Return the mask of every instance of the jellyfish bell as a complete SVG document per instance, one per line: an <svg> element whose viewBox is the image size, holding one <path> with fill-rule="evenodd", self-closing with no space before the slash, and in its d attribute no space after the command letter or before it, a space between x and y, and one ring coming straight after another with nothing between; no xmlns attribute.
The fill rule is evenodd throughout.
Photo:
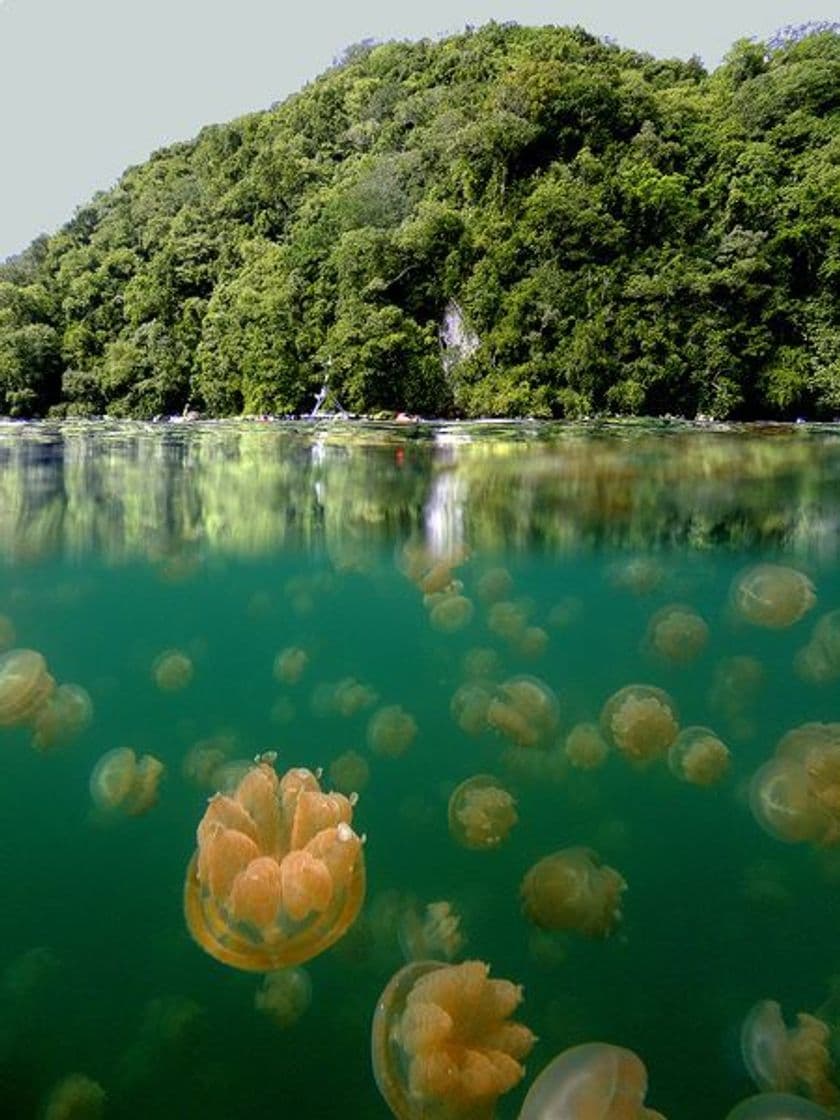
<svg viewBox="0 0 840 1120"><path fill-rule="evenodd" d="M515 800L499 781L491 775L474 775L458 785L448 800L448 821L450 834L460 846L475 850L493 850L503 843L518 820Z"/></svg>
<svg viewBox="0 0 840 1120"><path fill-rule="evenodd" d="M726 1120L831 1120L832 1113L801 1097L786 1093L767 1092L755 1095L740 1102L728 1113Z"/></svg>
<svg viewBox="0 0 840 1120"><path fill-rule="evenodd" d="M840 845L840 724L807 723L793 729L784 735L777 745L774 757L757 771L750 784L750 804L754 817L763 828L778 838L792 842L810 842L825 846Z"/></svg>
<svg viewBox="0 0 840 1120"><path fill-rule="evenodd" d="M546 631L540 627L528 625L515 643L516 649L522 656L533 659L540 657L545 653L549 642L549 637Z"/></svg>
<svg viewBox="0 0 840 1120"><path fill-rule="evenodd" d="M472 620L474 613L474 607L471 599L459 594L445 595L431 606L429 620L432 627L439 632L448 634L457 632L467 627Z"/></svg>
<svg viewBox="0 0 840 1120"><path fill-rule="evenodd" d="M631 761L646 762L663 755L676 739L679 729L676 707L668 694L659 688L642 684L632 684L621 689L610 697L605 703L600 716L600 725L607 742L613 745Z"/></svg>
<svg viewBox="0 0 840 1120"><path fill-rule="evenodd" d="M522 1063L536 1040L528 1028L509 1019L522 1000L522 989L509 981L489 979L489 967L481 961L468 961L453 966L436 960L410 963L393 976L377 1001L372 1030L372 1063L376 1085L396 1120L421 1120L434 1117L443 1120L492 1120L499 1097L519 1083L525 1073Z"/></svg>
<svg viewBox="0 0 840 1120"><path fill-rule="evenodd" d="M598 725L590 722L581 722L572 727L565 740L564 749L565 756L573 767L580 770L592 770L600 768L605 762L609 752L609 747L602 734Z"/></svg>
<svg viewBox="0 0 840 1120"><path fill-rule="evenodd" d="M572 847L555 852L534 864L524 876L520 889L524 914L541 929L560 931L574 931L591 938L610 936L622 917L621 896L627 885L624 879L616 870L603 864L595 852L585 847Z"/></svg>
<svg viewBox="0 0 840 1120"><path fill-rule="evenodd" d="M692 607L679 604L670 604L657 611L649 621L643 645L646 650L668 664L682 666L690 664L706 649L709 637L709 629L706 622Z"/></svg>
<svg viewBox="0 0 840 1120"><path fill-rule="evenodd" d="M644 1106L648 1084L647 1071L641 1060L633 1051L609 1044L596 1042L574 1046L557 1055L536 1077L526 1096L517 1120L652 1120L663 1120L661 1114Z"/></svg>
<svg viewBox="0 0 840 1120"><path fill-rule="evenodd" d="M50 698L55 688L55 680L49 673L45 659L39 652L27 649L14 649L0 655L0 726L18 726L30 723Z"/></svg>
<svg viewBox="0 0 840 1120"><path fill-rule="evenodd" d="M97 808L107 815L139 816L150 810L157 802L159 783L164 771L164 764L152 755L144 755L139 759L132 748L123 747L114 749L99 758L91 774L89 783L91 796Z"/></svg>
<svg viewBox="0 0 840 1120"><path fill-rule="evenodd" d="M488 708L486 717L488 725L516 745L522 747L546 747L551 745L559 723L559 705L555 694L545 682L534 676L520 675L508 679L501 684Z"/></svg>
<svg viewBox="0 0 840 1120"><path fill-rule="evenodd" d="M89 694L83 687L73 684L64 684L59 686L35 714L33 721L32 747L42 752L69 744L90 724L93 714L93 704Z"/></svg>
<svg viewBox="0 0 840 1120"><path fill-rule="evenodd" d="M658 588L665 578L665 573L661 564L652 557L640 556L623 560L611 566L608 572L608 578L613 587L641 596L650 594Z"/></svg>
<svg viewBox="0 0 840 1120"><path fill-rule="evenodd" d="M476 586L476 593L482 601L489 603L506 598L510 593L513 587L513 581L512 577L506 568L500 566L487 569L479 579Z"/></svg>
<svg viewBox="0 0 840 1120"><path fill-rule="evenodd" d="M287 1029L297 1023L310 1006L312 998L312 985L308 972L300 967L291 967L269 972L265 975L261 986L255 993L254 1007L269 1017L273 1023L282 1029Z"/></svg>
<svg viewBox="0 0 840 1120"><path fill-rule="evenodd" d="M700 726L691 726L682 729L668 752L668 764L671 771L677 778L690 784L705 787L715 785L726 776L730 765L730 753L727 747L711 729Z"/></svg>
<svg viewBox="0 0 840 1120"><path fill-rule="evenodd" d="M376 711L369 720L366 736L369 747L377 754L390 757L399 757L407 751L417 735L418 728L415 719L399 705L389 705Z"/></svg>
<svg viewBox="0 0 840 1120"><path fill-rule="evenodd" d="M801 1012L797 1014L795 1026L788 1028L783 1019L780 1006L776 1001L764 999L758 1002L746 1016L741 1029L741 1053L747 1072L760 1090L795 1091L822 1106L835 1107L840 1100L840 1091L835 1083L830 1050L830 1031L828 1025L814 1015Z"/></svg>
<svg viewBox="0 0 840 1120"><path fill-rule="evenodd" d="M520 639L526 630L530 611L530 604L522 601L501 600L492 604L487 614L487 626L494 634L512 643Z"/></svg>
<svg viewBox="0 0 840 1120"><path fill-rule="evenodd" d="M51 1090L44 1109L44 1120L99 1120L104 1114L106 1095L105 1091L99 1083L83 1074L73 1073L63 1078Z"/></svg>
<svg viewBox="0 0 840 1120"><path fill-rule="evenodd" d="M192 660L184 651L174 649L164 651L155 658L152 667L152 676L155 683L161 691L170 692L180 691L187 687L193 679L194 671Z"/></svg>
<svg viewBox="0 0 840 1120"><path fill-rule="evenodd" d="M346 795L362 792L369 782L370 776L370 766L366 759L356 751L348 750L340 755L330 763L328 770L329 779L334 788Z"/></svg>
<svg viewBox="0 0 840 1120"><path fill-rule="evenodd" d="M796 569L781 565L766 563L752 566L734 579L731 591L731 603L738 617L749 624L770 629L782 629L792 626L816 605L816 597L813 583L805 574Z"/></svg>
<svg viewBox="0 0 840 1120"><path fill-rule="evenodd" d="M277 653L273 666L273 675L279 682L290 685L298 683L307 667L309 660L309 656L305 650L299 647L289 647Z"/></svg>

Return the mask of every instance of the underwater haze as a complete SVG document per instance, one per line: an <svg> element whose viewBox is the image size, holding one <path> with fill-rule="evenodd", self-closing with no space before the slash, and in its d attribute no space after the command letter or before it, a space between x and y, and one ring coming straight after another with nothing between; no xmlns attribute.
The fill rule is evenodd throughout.
<svg viewBox="0 0 840 1120"><path fill-rule="evenodd" d="M840 430L816 426L269 423L121 424L0 424L0 758L0 1116L142 1118L388 1120L370 1062L371 1020L382 989L409 959L478 960L524 989L515 1017L538 1036L519 1084L499 1099L496 1116L514 1120L533 1078L564 1048L597 1040L633 1049L648 1069L647 1106L673 1120L722 1120L737 1102L759 1090L743 1060L741 1027L759 1000L778 1000L787 1024L806 1011L824 1022L829 1075L840 1035L840 743L840 651L840 525ZM219 962L188 930L182 896L199 823L215 790L230 794L258 756L280 774L295 766L321 773L322 788L359 793L351 824L364 841L367 892L357 919L275 999L263 974ZM553 899L531 897L522 879L544 857L569 848L588 848L627 884L601 924L562 918ZM463 781L489 774L516 807L510 829L470 847L449 799ZM95 1081L87 1112L62 1111L57 1088L72 1073ZM100 762L135 764L124 748L163 764L129 780ZM675 733L695 726L719 746L702 756ZM801 733L807 745L775 749L787 733L812 723L830 727ZM804 1074L790 1091L815 1094Z"/></svg>

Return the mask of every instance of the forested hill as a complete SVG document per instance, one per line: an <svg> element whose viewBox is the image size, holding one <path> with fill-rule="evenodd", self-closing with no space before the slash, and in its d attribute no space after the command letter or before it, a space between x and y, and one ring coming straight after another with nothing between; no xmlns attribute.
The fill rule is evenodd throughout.
<svg viewBox="0 0 840 1120"><path fill-rule="evenodd" d="M161 150L87 205L61 230L0 267L0 413L17 416L101 414L145 417L192 407L209 414L307 412L326 374L344 406L355 411L404 410L431 415L576 416L603 412L751 417L831 416L840 413L840 28L787 31L766 44L740 40L710 75L697 61L660 60L604 42L579 29L492 24L445 40L360 46L303 91L271 109L203 130L197 139ZM441 323L451 343L442 351Z"/></svg>

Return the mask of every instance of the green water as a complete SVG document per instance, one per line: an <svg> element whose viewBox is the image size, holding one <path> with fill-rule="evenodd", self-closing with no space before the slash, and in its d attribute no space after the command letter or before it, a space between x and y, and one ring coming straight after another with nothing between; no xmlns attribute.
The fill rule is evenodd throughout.
<svg viewBox="0 0 840 1120"><path fill-rule="evenodd" d="M840 433L828 428L727 429L494 426L423 428L209 424L192 427L10 425L0 430L0 611L14 624L17 645L42 652L56 681L82 684L94 703L93 721L75 742L44 755L30 748L29 729L3 728L0 794L0 1116L38 1117L51 1087L67 1073L84 1072L106 1088L108 1118L387 1118L369 1066L369 1023L380 991L404 960L391 926L381 920L391 891L400 905L447 899L460 915L466 944L458 959L477 958L525 987L518 1017L538 1035L523 1084L500 1102L499 1117L515 1117L530 1080L557 1052L580 1041L601 1040L635 1049L649 1070L648 1103L673 1120L719 1117L754 1090L739 1058L739 1024L757 999L779 999L788 1018L823 1005L840 967L840 860L832 851L781 843L760 829L750 813L746 785L785 731L807 721L840 721L840 685L799 680L792 663L822 613L840 607ZM220 965L189 939L181 910L184 875L208 793L183 776L183 760L194 743L222 735L231 759L276 749L279 766L325 767L352 747L371 763L353 823L366 834L367 900L355 930L307 967L312 983L312 1006L285 1031L253 1007L260 977ZM602 769L584 773L561 762L563 736L577 720L596 720L608 695L633 681L655 684L675 699L682 723L711 725L733 751L730 775L710 790L678 782L662 760L638 770L613 751ZM536 859L572 844L591 846L628 881L621 925L604 940L536 932L520 911L519 882ZM556 745L535 757L490 731L469 738L449 713L468 652L478 646L498 651L496 682L520 673L537 676L557 694L562 717ZM765 630L739 622L729 601L732 579L759 560L792 565L814 580L818 605L789 629ZM477 853L458 847L447 831L447 797L463 778L489 771L516 796L519 823L499 850ZM91 802L88 775L102 753L125 744L166 764L158 805L142 817L103 821ZM437 632L402 559L405 543L460 560L452 572L476 607L471 623L455 634ZM649 618L672 602L688 603L708 621L709 646L688 666L668 665L642 648ZM545 652L529 657L491 630L478 581L496 566L511 575L510 599L549 636ZM708 697L718 663L735 654L759 659L765 683L734 717ZM417 720L418 736L403 757L380 757L365 742L368 717L381 704L399 704ZM318 707L325 685L350 675L377 692L377 705L346 718ZM193 659L194 680L180 692L161 692L150 673L158 653L180 648ZM310 660L298 684L281 685L271 673L276 653L290 645L305 648ZM621 572L641 557L657 575L653 589L628 588Z"/></svg>

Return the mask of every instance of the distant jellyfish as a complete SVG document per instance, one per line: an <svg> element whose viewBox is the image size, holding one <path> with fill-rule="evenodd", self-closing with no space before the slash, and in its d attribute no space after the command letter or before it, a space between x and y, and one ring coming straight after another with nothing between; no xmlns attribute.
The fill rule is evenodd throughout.
<svg viewBox="0 0 840 1120"><path fill-rule="evenodd" d="M578 621L583 616L584 604L580 598L573 596L566 596L549 609L547 619L548 625L553 629L561 630L566 629Z"/></svg>
<svg viewBox="0 0 840 1120"><path fill-rule="evenodd" d="M677 712L672 700L662 689L642 684L633 684L619 690L607 700L601 712L600 726L608 742L613 744L628 758L633 761L645 762L663 755L675 740L679 730Z"/></svg>
<svg viewBox="0 0 840 1120"><path fill-rule="evenodd" d="M373 689L352 677L345 677L335 685L332 695L331 705L332 709L344 718L348 718L376 703L378 697Z"/></svg>
<svg viewBox="0 0 840 1120"><path fill-rule="evenodd" d="M398 705L391 705L378 709L369 720L367 728L367 743L376 754L391 757L398 757L406 752L416 737L418 730L417 724L413 717Z"/></svg>
<svg viewBox="0 0 840 1120"><path fill-rule="evenodd" d="M538 658L544 654L549 644L549 637L546 631L540 627L534 626L527 626L515 643L516 651L523 656L532 659Z"/></svg>
<svg viewBox="0 0 840 1120"><path fill-rule="evenodd" d="M797 674L800 678L811 683L820 684L836 680L840 675L840 608L823 615L815 625L809 642L797 653L794 663Z"/></svg>
<svg viewBox="0 0 840 1120"><path fill-rule="evenodd" d="M668 763L672 773L681 780L693 785L708 786L716 784L725 777L729 769L731 757L728 748L712 730L701 726L692 726L682 729L668 752Z"/></svg>
<svg viewBox="0 0 840 1120"><path fill-rule="evenodd" d="M308 973L302 967L290 967L266 973L255 996L254 1007L269 1017L273 1023L282 1029L287 1029L297 1023L310 1006L312 998L312 984Z"/></svg>
<svg viewBox="0 0 840 1120"><path fill-rule="evenodd" d="M530 612L530 604L520 601L501 600L493 604L488 611L487 620L487 626L495 634L510 642L515 642L523 635L526 629Z"/></svg>
<svg viewBox="0 0 840 1120"><path fill-rule="evenodd" d="M431 626L437 631L448 634L457 632L467 627L472 620L474 612L474 606L470 599L460 594L446 595L435 603L430 610L429 619Z"/></svg>
<svg viewBox="0 0 840 1120"><path fill-rule="evenodd" d="M448 803L448 821L450 834L460 846L475 850L493 850L503 843L518 820L515 799L495 777L481 774L467 779L453 791Z"/></svg>
<svg viewBox="0 0 840 1120"><path fill-rule="evenodd" d="M595 1042L575 1046L560 1053L537 1075L526 1096L517 1120L630 1120L663 1120L661 1114L645 1107L644 1100L648 1085L647 1070L635 1052L614 1045Z"/></svg>
<svg viewBox="0 0 840 1120"><path fill-rule="evenodd" d="M690 664L704 651L708 643L709 631L707 623L692 607L675 604L671 604L657 611L649 620L644 644L647 649L662 660L673 665L682 666Z"/></svg>
<svg viewBox="0 0 840 1120"><path fill-rule="evenodd" d="M104 1115L106 1092L99 1083L83 1074L75 1073L65 1077L54 1086L49 1095L44 1112L44 1120L100 1120Z"/></svg>
<svg viewBox="0 0 840 1120"><path fill-rule="evenodd" d="M664 580L665 574L663 567L657 560L652 557L641 556L620 561L611 567L608 573L608 577L611 584L618 589L625 590L639 596L650 594L658 588Z"/></svg>
<svg viewBox="0 0 840 1120"><path fill-rule="evenodd" d="M808 723L789 731L778 743L774 757L759 768L750 782L750 807L757 822L770 834L785 842L806 842L825 847L840 845L840 723L826 724Z"/></svg>
<svg viewBox="0 0 840 1120"><path fill-rule="evenodd" d="M490 647L474 647L468 651L463 660L464 673L467 678L481 680L491 679L499 673L501 668L501 660L498 652Z"/></svg>
<svg viewBox="0 0 840 1120"><path fill-rule="evenodd" d="M513 579L506 568L500 566L489 569L482 574L476 585L477 596L483 601L489 603L506 598L511 592L513 585Z"/></svg>
<svg viewBox="0 0 840 1120"><path fill-rule="evenodd" d="M840 1091L835 1083L830 1050L830 1031L828 1025L813 1015L799 1012L795 1027L787 1028L782 1017L780 1005L774 1000L760 1000L747 1015L741 1028L741 1052L748 1073L759 1089L796 1092L820 1105L833 1108L840 1102Z"/></svg>
<svg viewBox="0 0 840 1120"><path fill-rule="evenodd" d="M335 789L344 794L359 793L367 786L370 778L370 766L366 759L356 751L348 750L333 760L328 769L328 775L331 783Z"/></svg>
<svg viewBox="0 0 840 1120"><path fill-rule="evenodd" d="M453 695L450 704L450 712L462 731L471 736L479 736L487 727L487 713L494 696L490 686L478 681L470 681L460 686Z"/></svg>
<svg viewBox="0 0 840 1120"><path fill-rule="evenodd" d="M487 724L519 747L545 747L551 744L559 723L559 706L555 694L545 682L536 677L523 675L510 678L501 684L487 711Z"/></svg>
<svg viewBox="0 0 840 1120"><path fill-rule="evenodd" d="M36 713L32 722L33 729L32 746L42 752L69 744L90 724L93 714L93 705L89 693L79 685L62 683Z"/></svg>
<svg viewBox="0 0 840 1120"><path fill-rule="evenodd" d="M189 656L181 650L171 649L163 652L154 660L152 668L152 675L156 685L161 690L167 692L175 692L183 690L191 683L194 674L193 663Z"/></svg>
<svg viewBox="0 0 840 1120"><path fill-rule="evenodd" d="M308 664L309 656L306 651L299 647L288 647L277 654L273 666L273 675L280 682L286 684L295 684L299 682Z"/></svg>
<svg viewBox="0 0 840 1120"><path fill-rule="evenodd" d="M461 917L450 902L442 900L429 903L421 911L413 901L405 906L401 912L398 928L398 939L405 961L420 961L432 959L451 961L458 956L466 943L466 938L461 929Z"/></svg>
<svg viewBox="0 0 840 1120"><path fill-rule="evenodd" d="M249 971L270 971L304 962L324 951L345 933L356 917L363 901L365 877L362 840L351 827L354 801L339 793L323 793L315 775L303 768L290 769L280 779L268 762L260 761L246 773L231 796L218 794L211 798L197 831L198 847L188 866L184 895L185 916L190 934L207 953L226 964Z"/></svg>
<svg viewBox="0 0 840 1120"><path fill-rule="evenodd" d="M273 704L269 714L271 722L278 725L287 725L295 721L296 715L296 710L294 704L286 697L281 697Z"/></svg>
<svg viewBox="0 0 840 1120"><path fill-rule="evenodd" d="M39 652L27 649L15 649L0 655L0 726L18 726L31 723L49 699L55 689L55 680L49 673L45 659Z"/></svg>
<svg viewBox="0 0 840 1120"><path fill-rule="evenodd" d="M565 740L564 750L566 757L572 766L581 770L592 770L600 768L605 762L609 752L609 747L602 734L598 725L590 722L581 722L572 727Z"/></svg>
<svg viewBox="0 0 840 1120"><path fill-rule="evenodd" d="M182 762L182 774L187 781L201 789L212 791L220 789L220 771L229 761L237 747L237 741L234 735L220 734L210 738L197 741L189 748Z"/></svg>
<svg viewBox="0 0 840 1120"><path fill-rule="evenodd" d="M90 792L95 805L105 813L116 815L138 816L144 814L156 805L158 796L158 786L165 768L163 763L152 755L144 755L139 759L132 748L124 747L109 751L97 761L90 778Z"/></svg>
<svg viewBox="0 0 840 1120"><path fill-rule="evenodd" d="M609 936L622 918L621 897L627 885L623 877L614 869L603 864L595 852L585 847L573 847L558 851L542 859L532 866L523 878L520 890L525 915L540 928L559 931L570 930L592 938Z"/></svg>
<svg viewBox="0 0 840 1120"><path fill-rule="evenodd" d="M780 565L766 563L757 565L740 574L733 583L731 593L732 604L739 617L752 625L774 629L786 628L794 624L813 608L816 602L816 597L813 583L805 574L796 569Z"/></svg>
<svg viewBox="0 0 840 1120"><path fill-rule="evenodd" d="M448 1120L469 1120L493 1117L498 1098L518 1084L525 1073L522 1063L536 1040L528 1028L509 1019L522 1000L522 989L509 981L489 979L489 966L477 960L451 965L435 961L410 963L392 977L377 1002L372 1031L372 1060L375 1083L396 1120L416 1120L420 1117L438 1117Z"/></svg>
<svg viewBox="0 0 840 1120"><path fill-rule="evenodd" d="M805 1099L786 1093L761 1093L739 1102L727 1115L726 1120L830 1120L833 1114Z"/></svg>

